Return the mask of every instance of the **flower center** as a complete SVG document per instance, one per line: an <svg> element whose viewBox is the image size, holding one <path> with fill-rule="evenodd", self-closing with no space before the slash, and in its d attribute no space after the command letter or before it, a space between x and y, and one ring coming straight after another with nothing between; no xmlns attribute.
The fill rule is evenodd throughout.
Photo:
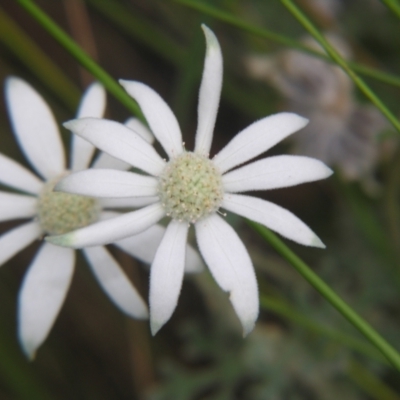
<svg viewBox="0 0 400 400"><path fill-rule="evenodd" d="M96 199L79 195L53 191L55 185L64 175L47 182L39 196L38 201L38 210L37 214L42 230L47 234L56 235L65 233L88 225L97 221L100 213L100 204Z"/></svg>
<svg viewBox="0 0 400 400"><path fill-rule="evenodd" d="M203 217L218 210L222 201L224 194L221 175L209 158L190 152L185 152L169 162L160 176L158 189L161 202L167 215L180 221L194 222Z"/></svg>

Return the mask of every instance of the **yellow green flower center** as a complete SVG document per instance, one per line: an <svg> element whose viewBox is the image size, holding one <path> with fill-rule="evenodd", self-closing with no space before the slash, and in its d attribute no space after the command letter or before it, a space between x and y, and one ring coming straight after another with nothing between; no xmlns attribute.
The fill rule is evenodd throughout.
<svg viewBox="0 0 400 400"><path fill-rule="evenodd" d="M39 222L43 231L47 234L54 235L64 234L73 230L84 227L97 221L100 213L100 204L96 199L79 195L53 191L54 187L61 178L61 176L46 183L38 199L38 208L37 213Z"/></svg>
<svg viewBox="0 0 400 400"><path fill-rule="evenodd" d="M176 220L190 222L194 223L201 218L217 211L222 201L224 194L221 175L209 158L190 152L185 152L169 162L160 176L158 189L161 202L165 210L166 214Z"/></svg>

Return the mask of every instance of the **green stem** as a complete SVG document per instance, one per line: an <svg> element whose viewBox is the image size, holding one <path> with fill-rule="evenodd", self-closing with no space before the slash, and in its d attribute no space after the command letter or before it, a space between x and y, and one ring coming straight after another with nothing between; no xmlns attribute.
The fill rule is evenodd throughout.
<svg viewBox="0 0 400 400"><path fill-rule="evenodd" d="M97 78L108 90L112 94L131 112L135 115L144 120L143 114L137 104L123 89L107 72L103 69L65 32L46 14L33 2L30 0L18 0L18 2L30 15L40 23L40 25L49 32L77 61Z"/></svg>
<svg viewBox="0 0 400 400"><path fill-rule="evenodd" d="M399 19L400 17L400 5L397 0L381 0Z"/></svg>
<svg viewBox="0 0 400 400"><path fill-rule="evenodd" d="M322 335L340 343L352 349L377 361L387 363L387 360L375 348L365 341L332 329L322 325L303 315L296 310L287 305L282 301L271 296L261 295L260 300L260 304L262 308L272 311L290 320L312 332Z"/></svg>
<svg viewBox="0 0 400 400"><path fill-rule="evenodd" d="M400 354L362 318L350 307L320 278L294 253L273 233L266 228L254 222L248 221L249 225L253 227L263 238L271 244L274 249L286 259L314 288L356 328L373 344L378 348L394 367L400 371Z"/></svg>
<svg viewBox="0 0 400 400"><path fill-rule="evenodd" d="M353 381L358 386L372 399L381 400L400 400L399 396L393 389L383 382L363 366L362 364L355 360L351 360L348 367L347 372L349 376Z"/></svg>
<svg viewBox="0 0 400 400"><path fill-rule="evenodd" d="M368 243L376 252L382 260L383 267L387 268L391 280L396 286L400 291L400 280L399 259L396 255L396 247L391 245L389 238L382 226L381 222L377 216L376 211L371 202L360 190L356 185L344 184L336 180L338 186L338 190L346 201L350 207L351 213L361 233L369 243ZM388 191L390 188L390 180L386 186Z"/></svg>
<svg viewBox="0 0 400 400"><path fill-rule="evenodd" d="M128 6L123 6L113 0L87 0L90 6L115 25L128 37L142 44L153 51L158 55L175 66L180 71L184 71L188 78L188 82L192 85L196 77L191 70L192 66L195 67L192 57L194 51L191 44L189 51L174 39L170 38L164 31L159 30L153 22L147 20L141 14L140 19ZM238 84L228 69L224 73L227 78L224 82L222 93L222 97L231 104L249 115L257 119L264 116L268 110L270 98L265 95L264 91L254 92L254 89L250 90L243 85ZM198 64L199 68L197 76L198 81L201 74L201 68L203 61ZM182 127L184 127L184 119L178 118L181 122L183 121ZM177 112L182 114L178 104ZM204 52L204 43L202 40L201 45ZM200 37L200 30L198 30L197 36ZM177 91L179 91L179 82Z"/></svg>
<svg viewBox="0 0 400 400"><path fill-rule="evenodd" d="M80 92L77 86L71 80L67 78L63 72L51 59L0 7L0 42L4 44L18 59L28 66L35 76L40 79L42 83L48 87L70 110L75 112L80 98Z"/></svg>
<svg viewBox="0 0 400 400"><path fill-rule="evenodd" d="M322 59L328 62L333 63L332 59L328 56L324 54L309 48L300 42L279 34L275 33L263 28L257 27L236 16L207 4L191 0L174 0L175 2L205 14L213 17L230 25L257 36L288 47L296 49L311 55ZM353 62L348 62L348 64L353 70L358 72L363 75L391 85L400 87L400 77L395 75L380 71L364 65Z"/></svg>
<svg viewBox="0 0 400 400"><path fill-rule="evenodd" d="M183 129L188 126L188 122L191 115L190 111L192 106L192 102L195 97L194 93L198 90L197 87L201 77L204 52L204 39L200 30L197 30L192 37L189 45L189 49L186 56L181 64L177 74L174 99L173 104L175 113ZM202 22L205 23L206 21L197 20L197 25L200 26Z"/></svg>
<svg viewBox="0 0 400 400"><path fill-rule="evenodd" d="M164 31L161 30L149 21L142 15L135 13L129 8L114 0L86 0L89 5L106 18L114 23L120 29L130 37L135 38L135 40L154 51L166 60L175 64L181 65L186 56L186 52L184 48L173 40L166 36Z"/></svg>
<svg viewBox="0 0 400 400"><path fill-rule="evenodd" d="M381 226L381 222L378 218L372 203L355 184L345 184L336 179L337 189L340 194L347 202L349 204L352 216L358 225L361 232L368 241L370 246L389 264L393 259L393 255L390 247L388 238Z"/></svg>
<svg viewBox="0 0 400 400"><path fill-rule="evenodd" d="M400 260L400 211L399 207L400 189L400 178L399 174L400 168L400 152L398 149L393 158L393 162L391 163L384 195L386 218L394 249L396 249L398 257L395 257Z"/></svg>
<svg viewBox="0 0 400 400"><path fill-rule="evenodd" d="M280 0L281 2L288 10L309 33L324 49L331 58L335 62L346 72L360 90L382 113L392 124L400 134L400 123L396 117L392 113L361 78L357 75L339 53L335 50L301 10L294 4L292 0Z"/></svg>

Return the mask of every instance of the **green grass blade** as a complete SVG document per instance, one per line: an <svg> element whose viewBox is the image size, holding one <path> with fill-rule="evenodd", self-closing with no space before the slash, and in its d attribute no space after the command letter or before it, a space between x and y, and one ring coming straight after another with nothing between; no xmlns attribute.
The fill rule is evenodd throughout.
<svg viewBox="0 0 400 400"><path fill-rule="evenodd" d="M330 44L302 11L294 4L292 0L280 0L281 2L296 19L308 32L324 49L327 53L348 75L359 89L382 113L391 123L400 134L400 122L363 80L358 76L341 56Z"/></svg>
<svg viewBox="0 0 400 400"><path fill-rule="evenodd" d="M339 297L318 275L313 272L309 266L305 263L294 253L272 232L268 229L254 222L248 221L249 225L255 229L261 236L299 272L302 277L306 280L340 313L374 345L376 346L395 368L400 371L400 354L377 332L360 316Z"/></svg>
<svg viewBox="0 0 400 400"><path fill-rule="evenodd" d="M29 67L29 68L38 78L45 85L72 111L75 111L79 101L80 93L79 89L47 55L0 7L0 42L22 62Z"/></svg>
<svg viewBox="0 0 400 400"><path fill-rule="evenodd" d="M396 0L381 0L399 19L400 17L400 5L398 1Z"/></svg>
<svg viewBox="0 0 400 400"><path fill-rule="evenodd" d="M355 337L327 327L318 323L289 306L282 301L272 297L271 296L261 295L260 300L260 304L263 309L272 311L288 319L310 331L333 340L344 345L350 349L357 351L360 354L370 357L370 358L380 362L388 363L386 359L376 349L368 343Z"/></svg>
<svg viewBox="0 0 400 400"><path fill-rule="evenodd" d="M207 4L192 0L173 0L176 2L192 9L213 17L216 19L249 33L287 47L293 48L319 58L323 59L328 62L333 63L332 59L324 54L311 49L300 42L260 27L255 26L249 23L244 20L229 13ZM355 71L363 75L374 79L381 82L395 86L400 87L400 77L354 62L348 62L348 65Z"/></svg>
<svg viewBox="0 0 400 400"><path fill-rule="evenodd" d="M84 67L97 79L104 85L109 92L113 95L133 114L144 120L143 114L137 104L112 77L93 60L80 46L31 0L18 0L18 3L54 38Z"/></svg>

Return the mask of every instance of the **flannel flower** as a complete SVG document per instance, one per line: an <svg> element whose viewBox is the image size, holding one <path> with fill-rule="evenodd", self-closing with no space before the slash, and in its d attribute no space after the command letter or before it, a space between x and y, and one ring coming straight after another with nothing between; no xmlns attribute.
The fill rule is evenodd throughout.
<svg viewBox="0 0 400 400"><path fill-rule="evenodd" d="M169 157L169 161L164 160L152 147L137 135L133 135L122 124L104 119L86 118L67 122L65 126L76 134L88 140L102 150L144 171L148 175L116 171L87 170L72 174L59 182L55 189L94 197L125 196L158 196L158 201L139 210L71 232L65 235L49 236L47 240L60 245L77 248L108 243L148 228L166 215L171 219L151 267L150 278L150 318L152 334L156 333L171 316L176 306L182 283L185 245L190 224L194 224L199 249L214 278L223 290L230 293L230 299L243 327L244 336L253 329L259 310L257 282L251 260L244 245L230 225L217 213L220 208L233 212L262 224L288 238L304 245L324 247L321 241L306 225L290 212L267 201L238 193L248 191L287 187L328 177L333 172L319 160L298 156L275 156L259 160L231 171L234 168L261 154L292 133L306 125L307 120L293 113L281 113L259 120L242 131L211 160L209 155L222 85L222 56L218 40L210 29L203 25L206 41L206 56L199 96L197 129L194 153L185 150L179 125L172 111L156 92L144 84L134 81L120 81L121 85L138 102L154 134Z"/></svg>
<svg viewBox="0 0 400 400"><path fill-rule="evenodd" d="M102 208L137 207L157 199L145 198L105 199L99 200L88 197L53 192L53 187L61 177L67 174L65 158L59 131L53 115L43 98L29 85L19 78L11 77L6 80L6 100L12 124L22 151L42 180L24 167L0 153L0 183L23 193L0 192L0 221L27 218L32 219L0 236L0 265L34 241L48 234L60 234L119 214ZM32 358L36 350L46 338L61 308L71 281L75 260L75 251L48 243L43 243L26 273L19 295L18 314L18 333L21 344L26 354ZM128 315L135 318L144 319L148 317L147 307L125 274L105 247L97 246L82 250L101 286L115 304ZM166 229L159 225L154 225L142 234L113 243L129 254L150 264ZM105 106L105 91L99 83L90 86L82 99L77 117L93 116L102 117ZM88 167L94 151L93 145L73 134L71 157L71 171L77 171ZM93 163L93 167L127 169L131 166L102 152ZM144 139L151 141L153 136L137 119L129 119L126 124L141 134ZM188 248L187 268L193 271L201 266L201 260L193 248Z"/></svg>

